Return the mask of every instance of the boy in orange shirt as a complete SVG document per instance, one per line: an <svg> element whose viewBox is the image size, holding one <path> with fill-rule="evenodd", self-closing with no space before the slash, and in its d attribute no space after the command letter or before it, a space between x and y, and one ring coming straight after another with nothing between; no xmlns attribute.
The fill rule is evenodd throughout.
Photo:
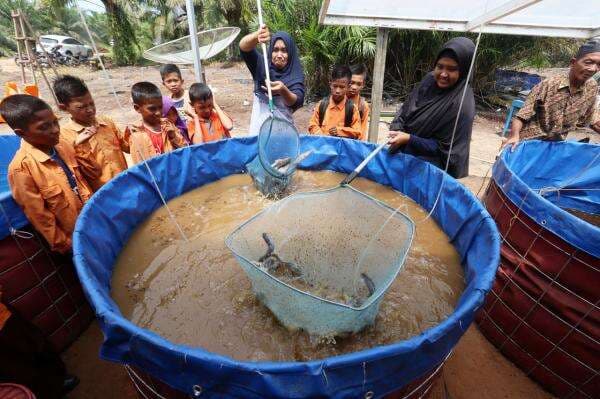
<svg viewBox="0 0 600 399"><path fill-rule="evenodd" d="M350 69L346 66L335 66L332 71L330 79L330 96L320 101L315 108L314 112L309 123L309 133L314 134L328 135L358 139L364 139L361 129L361 123L358 109L353 102L346 97L352 75Z"/></svg>
<svg viewBox="0 0 600 399"><path fill-rule="evenodd" d="M49 106L39 98L27 95L15 95L5 98L0 104L0 113L16 134L22 138L21 146L8 167L8 179L14 199L20 206L35 229L44 236L53 251L64 253L71 251L71 239L77 217L83 205L92 196L92 191L80 171L73 147L59 136L60 128L56 117Z"/></svg>
<svg viewBox="0 0 600 399"><path fill-rule="evenodd" d="M189 90L189 98L195 114L192 120L188 120L188 135L192 144L197 144L220 140L226 138L230 138L230 132L233 128L233 121L218 105L214 100L212 92L208 86L202 83L194 83Z"/></svg>
<svg viewBox="0 0 600 399"><path fill-rule="evenodd" d="M354 104L358 107L361 124L361 130L363 134L363 138L366 138L368 134L370 107L367 102L360 94L365 85L367 70L365 64L355 64L350 67L352 75L349 88L348 89L347 97L352 100Z"/></svg>
<svg viewBox="0 0 600 399"><path fill-rule="evenodd" d="M128 127L126 134L130 134L130 150L133 162L138 163L144 160L173 150L187 145L187 144L179 129L171 122L167 119L162 117L162 95L157 86L149 82L138 82L132 86L131 92L134 108L142 117L141 121Z"/></svg>
<svg viewBox="0 0 600 399"><path fill-rule="evenodd" d="M71 118L61 129L61 136L73 144L76 152L77 160L86 179L95 192L115 176L128 168L123 152L129 153L129 138L123 135L110 117L97 115L94 101L85 83L79 78L68 75L59 76L54 82L53 87L59 103L59 108L69 113ZM96 179L89 175L90 169L94 175L97 170L102 171Z"/></svg>

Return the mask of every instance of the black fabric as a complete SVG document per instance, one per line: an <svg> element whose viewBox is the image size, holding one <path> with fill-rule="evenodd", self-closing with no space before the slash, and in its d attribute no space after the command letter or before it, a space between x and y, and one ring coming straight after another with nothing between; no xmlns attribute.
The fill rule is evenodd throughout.
<svg viewBox="0 0 600 399"><path fill-rule="evenodd" d="M351 99L347 99L345 104L344 115L344 127L351 127L352 123L354 103ZM319 127L322 127L326 111L329 104L329 95L320 101L319 106ZM361 116L362 119L362 113Z"/></svg>
<svg viewBox="0 0 600 399"><path fill-rule="evenodd" d="M12 314L0 331L0 382L15 383L23 385L30 389L38 399L58 399L63 398L63 383L66 376L65 366L59 355L52 350L50 344L36 327L21 317L14 309L10 308Z"/></svg>
<svg viewBox="0 0 600 399"><path fill-rule="evenodd" d="M458 122L448 168L448 173L457 179L468 175L469 151L473 120L475 115L475 104L473 92L466 79L475 48L474 44L470 39L463 37L457 37L447 42L438 54L436 61L450 50L454 54L459 65L459 79L453 87L446 89L440 89L437 85L432 73L427 74L417 87L413 90L396 115L390 127L390 131L402 131L423 138L436 140L438 144L438 150L436 155L412 153L444 170L448 158L452 137L452 133L458 112L463 91L468 85Z"/></svg>
<svg viewBox="0 0 600 399"><path fill-rule="evenodd" d="M591 53L600 52L600 39L591 39L587 41L580 47L576 56L577 59L579 59L586 55Z"/></svg>

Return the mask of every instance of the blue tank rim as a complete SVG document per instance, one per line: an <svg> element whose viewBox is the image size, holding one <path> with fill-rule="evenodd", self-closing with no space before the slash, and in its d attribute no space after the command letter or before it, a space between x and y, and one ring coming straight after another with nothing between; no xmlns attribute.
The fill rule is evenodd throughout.
<svg viewBox="0 0 600 399"><path fill-rule="evenodd" d="M492 177L503 193L528 216L545 229L553 233L575 247L595 257L600 258L600 228L584 221L560 207L539 193L525 181L531 177L524 175L532 171L531 164L550 163L549 167L556 166L548 176L542 176L548 179L548 184L570 179L573 175L571 171L565 172L565 164L567 160L572 164L581 162L583 168L589 158L582 158L582 154L586 152L600 158L600 145L567 141L551 142L553 141L530 140L519 144L514 152L507 148L503 150L498 160L493 166ZM585 211L577 206L577 202L571 202L573 209ZM600 175L600 161L595 171ZM594 200L598 203L600 196L596 196ZM600 176L596 181L600 185ZM594 194L591 190L588 195ZM536 176L538 182L540 177Z"/></svg>
<svg viewBox="0 0 600 399"><path fill-rule="evenodd" d="M77 222L73 239L74 261L86 295L95 311L106 339L100 352L103 358L144 368L170 385L185 392L191 392L191 375L169 376L166 367L140 357L140 350L148 350L152 355L171 356L173 361L184 361L187 367L195 368L196 379L205 372L207 380L211 376L207 364L219 364L219 373L228 374L235 373L239 378L235 379L229 374L229 385L248 394L270 390L276 398L278 393L288 392L290 376L318 378L326 368L328 374L345 367L355 369L357 376L362 374L364 365L373 361L384 362L395 357L410 358L417 349L424 351L418 359L413 359L410 371L404 370L396 377L410 382L444 360L473 320L475 312L483 303L486 294L491 288L499 261L500 238L494 221L479 201L468 189L434 166L405 154L392 156L382 151L360 175L379 182L397 177L392 168L385 170L381 165L404 166L414 178L433 179L435 194L442 181L445 186L442 197L457 196L460 201L470 201L465 208L467 221L452 232L441 226L454 244L466 248L460 252L467 283L455 310L445 321L412 338L387 345L319 360L304 362L258 362L240 361L196 347L175 344L149 330L138 327L122 316L106 287L98 290L99 278L110 281L112 265L103 265L104 270L91 271L98 261L85 252L88 238L101 238L87 223L99 216L107 216L102 209L102 203L129 182L144 182L146 174L142 164L135 166L116 177L95 194L85 206ZM302 136L302 151L312 148L317 150L310 163L303 162L302 169L325 169L348 173L374 148L374 144L339 138ZM149 160L152 169L181 162L176 158L191 159L192 155L208 159L219 156L223 147L249 152L245 158L225 173L217 173L211 176L212 181L242 171L242 167L255 156L256 137L244 137L184 148ZM404 190L397 184L392 187L408 195L426 209L430 209L435 195L425 195L424 187L415 186L414 196L406 193L407 183L403 180ZM331 397L343 397L348 390L357 389L356 383L347 383L336 390ZM432 215L439 224L440 215L452 211L443 200ZM384 390L387 383L381 378L362 383L364 390L378 383ZM130 210L129 220L138 219L140 223L151 211L143 213ZM246 386L239 382L248 377L248 373L256 380L260 380L257 386ZM311 392L332 392L328 386L322 387L306 387ZM460 215L450 214L448 227L458 220ZM115 259L118 253L112 248L104 248ZM462 235L468 228L471 234L463 243ZM485 248L473 246L483 239L486 243ZM226 162L232 159L229 151L221 160ZM438 349L437 353L428 352L434 348ZM120 250L128 236L121 241ZM340 152L348 155L339 158ZM394 377L386 375L385 381ZM483 268L477 273L475 267Z"/></svg>

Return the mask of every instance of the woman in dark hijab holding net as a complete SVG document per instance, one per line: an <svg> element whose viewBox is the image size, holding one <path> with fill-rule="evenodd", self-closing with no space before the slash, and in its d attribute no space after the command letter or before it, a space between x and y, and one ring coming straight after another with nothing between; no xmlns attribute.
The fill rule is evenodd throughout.
<svg viewBox="0 0 600 399"><path fill-rule="evenodd" d="M467 80L468 72L476 45L469 39L464 37L451 38L438 53L433 71L429 73L410 94L395 117L390 127L390 152L402 152L416 156L444 170L448 161L448 173L457 179L468 175L469 152L473 121L475 114L475 104L473 92ZM459 108L465 85L467 88L459 116ZM452 141L455 124L456 130Z"/></svg>
<svg viewBox="0 0 600 399"><path fill-rule="evenodd" d="M276 116L293 124L292 114L303 105L305 92L303 69L295 42L287 32L277 32L271 36L268 27L264 26L256 32L246 35L239 44L241 55L253 77L254 85L254 100L249 132L251 134L258 134L261 124L271 115L268 104L265 70L262 55L255 47L260 43L266 43L268 48L269 69Z"/></svg>

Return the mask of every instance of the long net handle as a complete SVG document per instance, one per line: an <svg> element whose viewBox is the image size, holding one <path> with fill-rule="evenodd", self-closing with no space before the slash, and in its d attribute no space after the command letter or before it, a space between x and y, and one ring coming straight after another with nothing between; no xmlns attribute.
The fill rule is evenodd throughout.
<svg viewBox="0 0 600 399"><path fill-rule="evenodd" d="M266 44L265 43L261 43L262 50L263 54L263 60L265 71L266 79L265 83L267 87L268 96L269 102L269 107L272 112L274 108L273 105L273 99L271 87L270 82L270 75ZM261 0L257 0L257 5L259 24L259 28L262 28L264 26L262 14L262 9Z"/></svg>
<svg viewBox="0 0 600 399"><path fill-rule="evenodd" d="M368 163L387 145L387 141L378 145L378 147L374 150L354 169L340 184L345 185L350 184Z"/></svg>

